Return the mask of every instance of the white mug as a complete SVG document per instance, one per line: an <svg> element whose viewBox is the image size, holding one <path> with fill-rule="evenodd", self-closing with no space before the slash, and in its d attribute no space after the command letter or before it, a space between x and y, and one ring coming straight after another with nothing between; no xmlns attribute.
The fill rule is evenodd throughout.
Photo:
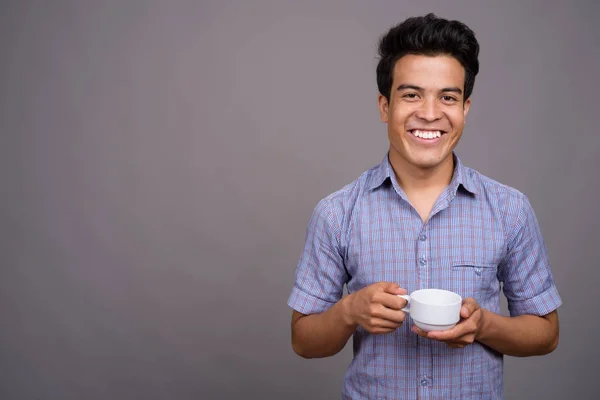
<svg viewBox="0 0 600 400"><path fill-rule="evenodd" d="M456 325L460 319L460 311L462 304L462 299L460 295L450 291L438 289L423 289L412 292L410 295L398 295L406 300L410 308L405 308L401 310L410 313L411 318L416 326L425 331L441 331L449 329Z"/></svg>

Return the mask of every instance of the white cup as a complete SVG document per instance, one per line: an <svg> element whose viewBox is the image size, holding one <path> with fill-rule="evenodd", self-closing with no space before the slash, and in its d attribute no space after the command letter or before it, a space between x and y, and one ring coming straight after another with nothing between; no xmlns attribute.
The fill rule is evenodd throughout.
<svg viewBox="0 0 600 400"><path fill-rule="evenodd" d="M438 289L423 289L412 292L410 295L397 295L403 298L408 302L409 307L401 310L409 313L416 326L425 331L443 331L451 328L457 324L460 319L460 311L462 303L462 299L460 295L450 291Z"/></svg>

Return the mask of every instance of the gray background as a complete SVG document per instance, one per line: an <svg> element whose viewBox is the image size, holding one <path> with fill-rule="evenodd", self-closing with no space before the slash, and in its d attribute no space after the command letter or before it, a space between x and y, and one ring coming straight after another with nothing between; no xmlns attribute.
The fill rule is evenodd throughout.
<svg viewBox="0 0 600 400"><path fill-rule="evenodd" d="M476 81L472 106L458 154L466 164L529 195L538 216L564 306L560 309L561 343L550 356L524 359L506 358L505 384L506 398L591 398L599 388L598 255L600 141L598 127L600 52L597 2L361 1L292 2L288 1L49 1L1 1L0 16L0 399L128 399L339 398L343 374L351 356L349 347L332 359L304 360L292 353L289 327L291 312L286 303L310 214L317 201L381 160L387 148L386 131L377 114L375 74L377 38L393 24L409 16L429 12L464 21L475 30L481 45L481 72Z"/></svg>

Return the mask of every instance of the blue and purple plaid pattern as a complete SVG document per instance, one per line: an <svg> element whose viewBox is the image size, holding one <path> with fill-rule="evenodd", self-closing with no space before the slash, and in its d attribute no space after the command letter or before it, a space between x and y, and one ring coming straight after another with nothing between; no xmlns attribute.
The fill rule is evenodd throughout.
<svg viewBox="0 0 600 400"><path fill-rule="evenodd" d="M294 286L288 301L289 306L304 314L321 313L342 298L344 284L351 294L373 283L383 281L395 282L410 292L425 288L447 289L477 300L481 307L496 313L500 313L500 290L507 296L511 316L525 314L544 315L558 308L561 301L552 277L542 236L534 213L526 196L514 189L498 183L463 165L455 154L455 171L451 183L438 199L425 225L398 184L386 154L381 164L368 170L352 183L321 200L315 208L308 227L304 250L296 270ZM354 357L345 376L342 394L343 399L497 399L503 397L503 355L477 342L462 349L449 348L445 344L422 338L410 331L410 316L401 328L390 334L373 335L359 327L353 337Z"/></svg>

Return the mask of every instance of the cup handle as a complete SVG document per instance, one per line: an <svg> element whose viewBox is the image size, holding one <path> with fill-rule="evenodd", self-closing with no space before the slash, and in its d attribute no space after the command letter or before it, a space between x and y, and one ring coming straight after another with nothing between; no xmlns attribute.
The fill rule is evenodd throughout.
<svg viewBox="0 0 600 400"><path fill-rule="evenodd" d="M397 295L400 297L406 300L407 302L407 306L409 305L410 301L410 296L408 295ZM402 309L401 310L401 311L409 313L410 311L410 309L406 307Z"/></svg>

